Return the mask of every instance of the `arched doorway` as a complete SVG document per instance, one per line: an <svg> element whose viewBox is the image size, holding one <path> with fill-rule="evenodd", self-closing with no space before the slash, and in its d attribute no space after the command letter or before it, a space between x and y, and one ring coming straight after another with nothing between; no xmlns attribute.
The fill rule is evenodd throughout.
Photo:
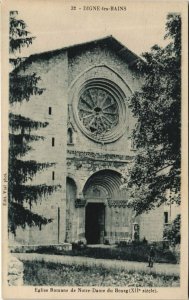
<svg viewBox="0 0 189 300"><path fill-rule="evenodd" d="M121 180L121 176L118 172L110 170L103 170L97 172L90 177L87 181L84 187L83 192L84 197L86 201L85 214L85 236L88 244L100 244L104 243L105 237L107 233L107 228L110 232L111 220L111 209L108 205L109 201L118 201L119 199L123 199L122 191L120 190Z"/></svg>
<svg viewBox="0 0 189 300"><path fill-rule="evenodd" d="M104 242L105 220L105 205L102 203L88 203L86 207L86 211L85 220L86 220L85 225L85 236L88 244L100 244Z"/></svg>

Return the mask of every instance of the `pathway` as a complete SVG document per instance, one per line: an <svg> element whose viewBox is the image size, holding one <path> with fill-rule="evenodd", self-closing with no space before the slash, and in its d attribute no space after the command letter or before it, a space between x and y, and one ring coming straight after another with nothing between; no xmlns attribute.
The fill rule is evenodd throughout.
<svg viewBox="0 0 189 300"><path fill-rule="evenodd" d="M147 267L147 263L142 262L124 261L118 260L102 259L98 259L86 257L73 256L61 255L50 255L46 254L28 253L16 253L12 254L14 255L22 261L28 260L29 261L40 261L51 262L69 265L74 264L81 265L85 265L93 267L94 265L99 266L101 266L109 269L112 268L120 269L124 269L128 271L143 271L147 273L151 273L152 272L158 274L175 275L179 275L180 271L180 265L176 264L172 264L156 263L152 269Z"/></svg>

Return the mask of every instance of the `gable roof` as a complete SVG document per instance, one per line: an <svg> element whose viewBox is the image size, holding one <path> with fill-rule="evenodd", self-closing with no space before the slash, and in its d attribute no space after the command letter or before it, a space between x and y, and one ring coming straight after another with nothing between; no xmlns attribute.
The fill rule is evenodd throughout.
<svg viewBox="0 0 189 300"><path fill-rule="evenodd" d="M113 50L114 51L131 66L134 66L138 61L142 61L144 62L142 58L130 50L111 35L103 38L98 39L82 43L64 47L59 49L48 51L30 55L21 65L26 65L38 60L43 59L48 59L63 52L68 51L68 55L71 56L84 49L88 49L97 45L106 46ZM17 69L18 72L19 67L15 69L13 71Z"/></svg>

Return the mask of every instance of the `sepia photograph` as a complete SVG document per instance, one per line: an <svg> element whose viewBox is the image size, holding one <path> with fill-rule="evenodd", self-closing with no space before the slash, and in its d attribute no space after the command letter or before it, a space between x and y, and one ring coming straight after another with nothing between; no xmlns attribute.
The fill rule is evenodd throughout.
<svg viewBox="0 0 189 300"><path fill-rule="evenodd" d="M4 298L29 299L187 299L187 157L186 131L187 127L186 51L187 33L187 2L181 1L156 2L144 1L50 1L36 0L32 1L12 0L2 3L3 61L2 133L3 147L2 181L3 241L3 286Z"/></svg>

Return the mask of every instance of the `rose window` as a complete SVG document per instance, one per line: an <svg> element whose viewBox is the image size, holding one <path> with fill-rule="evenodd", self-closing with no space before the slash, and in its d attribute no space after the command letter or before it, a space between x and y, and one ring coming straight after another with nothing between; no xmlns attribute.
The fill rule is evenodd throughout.
<svg viewBox="0 0 189 300"><path fill-rule="evenodd" d="M112 94L105 90L100 88L89 88L84 90L79 99L78 106L78 113L79 119L84 127L86 128L88 132L92 133L94 135L103 135L107 132L111 130L118 124L119 118L118 109L118 105L115 99Z"/></svg>
<svg viewBox="0 0 189 300"><path fill-rule="evenodd" d="M122 90L113 82L107 79L103 78L92 78L85 81L80 85L72 91L73 95L73 108L74 116L76 123L83 134L90 139L96 142L101 143L109 143L113 142L123 135L125 131L126 125L126 105L125 101L126 97Z"/></svg>

